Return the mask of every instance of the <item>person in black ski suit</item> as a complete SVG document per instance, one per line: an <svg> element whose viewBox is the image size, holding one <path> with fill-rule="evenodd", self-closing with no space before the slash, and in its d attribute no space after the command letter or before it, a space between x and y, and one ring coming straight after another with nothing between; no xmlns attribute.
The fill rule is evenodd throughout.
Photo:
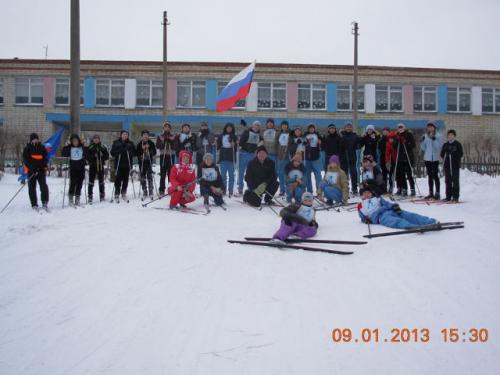
<svg viewBox="0 0 500 375"><path fill-rule="evenodd" d="M358 180L357 163L357 155L356 151L360 148L360 140L358 135L353 131L353 127L351 123L347 123L344 127L344 129L341 133L340 150L340 157L341 169L348 175L350 175L351 183L351 190L353 194L357 194L357 184Z"/></svg>
<svg viewBox="0 0 500 375"><path fill-rule="evenodd" d="M377 160L377 147L380 139L380 135L375 131L375 126L370 124L366 128L365 134L361 137L360 142L360 147L364 147L363 156L369 155L373 156L373 160Z"/></svg>
<svg viewBox="0 0 500 375"><path fill-rule="evenodd" d="M373 187L376 194L381 195L386 193L386 185L383 179L382 169L376 164L372 155L364 155L362 162L362 169L361 171L362 183L364 186L369 185Z"/></svg>
<svg viewBox="0 0 500 375"><path fill-rule="evenodd" d="M153 178L154 178L152 169L155 159L156 153L156 149L155 145L149 138L150 134L148 130L142 130L141 134L142 140L136 145L136 153L140 170L141 185L143 193L143 197L146 197L149 192L149 197L153 200L153 195L154 187Z"/></svg>
<svg viewBox="0 0 500 375"><path fill-rule="evenodd" d="M210 130L206 122L202 122L200 126L200 130L196 137L196 164L199 165L203 162L203 156L207 153L212 153L212 149L216 143L216 138L214 134Z"/></svg>
<svg viewBox="0 0 500 375"><path fill-rule="evenodd" d="M214 163L212 153L205 153L202 162L199 166L197 172L197 177L200 187L200 194L204 199L204 205L208 210L209 202L209 197L213 198L217 206L224 204L223 197L223 188L222 177L218 167Z"/></svg>
<svg viewBox="0 0 500 375"><path fill-rule="evenodd" d="M456 140L456 130L450 129L447 133L447 141L442 145L441 156L443 159L443 166L445 175L446 193L445 201L459 202L460 188L459 184L460 176L461 159L463 156L463 149L461 143Z"/></svg>
<svg viewBox="0 0 500 375"><path fill-rule="evenodd" d="M69 140L63 148L61 154L63 157L67 157L69 160L69 165L70 177L68 195L69 206L79 206L80 202L81 190L84 182L85 174L85 169L87 154L87 147L85 147L77 134L72 134Z"/></svg>
<svg viewBox="0 0 500 375"><path fill-rule="evenodd" d="M114 159L115 163L115 172L116 172L114 188L114 197L117 202L119 202L120 193L125 201L127 198L127 190L130 172L132 167L133 158L135 155L135 146L129 139L129 132L123 129L120 133L120 138L114 141L110 152Z"/></svg>
<svg viewBox="0 0 500 375"><path fill-rule="evenodd" d="M36 186L38 180L41 193L41 199L42 205L46 210L49 199L49 190L46 181L46 172L48 168L48 164L47 151L44 145L40 142L39 137L35 132L30 135L30 142L25 147L23 151L23 160L24 164L27 169L28 179L28 185L30 201L33 209L38 209Z"/></svg>
<svg viewBox="0 0 500 375"><path fill-rule="evenodd" d="M106 147L101 143L99 135L95 134L92 141L87 150L87 161L89 165L88 202L92 204L93 198L93 190L95 179L97 176L99 184L99 193L100 201L104 201L105 197L105 184L104 179L105 171L104 169L105 163L109 158L109 153Z"/></svg>
<svg viewBox="0 0 500 375"><path fill-rule="evenodd" d="M175 135L171 131L171 125L169 122L165 122L163 126L163 133L157 138L156 143L156 148L160 154L160 175L159 194L162 195L165 193L166 187L166 179L170 174L171 169L175 162Z"/></svg>
<svg viewBox="0 0 500 375"><path fill-rule="evenodd" d="M248 188L243 196L243 201L255 207L261 207L262 195L265 195L265 200L266 204L271 204L273 198L279 187L274 161L269 158L266 148L263 146L258 146L256 150L256 157L249 162L246 170L245 179Z"/></svg>
<svg viewBox="0 0 500 375"><path fill-rule="evenodd" d="M331 123L328 127L328 134L324 137L321 145L322 149L325 153L325 161L324 166L325 172L327 171L330 157L334 155L340 156L340 146L341 138L337 131L336 125Z"/></svg>
<svg viewBox="0 0 500 375"><path fill-rule="evenodd" d="M175 146L177 158L182 150L185 150L189 152L193 155L196 151L196 137L191 131L191 127L188 123L183 124L181 129L181 133L176 136L175 141Z"/></svg>
<svg viewBox="0 0 500 375"><path fill-rule="evenodd" d="M395 149L398 150L397 157L397 164L395 170L396 177L398 188L396 195L400 195L407 196L407 180L409 183L412 197L416 195L415 188L415 182L413 177L412 168L414 164L414 151L416 144L412 133L406 129L406 126L401 122L397 127L397 132L396 141L394 145Z"/></svg>

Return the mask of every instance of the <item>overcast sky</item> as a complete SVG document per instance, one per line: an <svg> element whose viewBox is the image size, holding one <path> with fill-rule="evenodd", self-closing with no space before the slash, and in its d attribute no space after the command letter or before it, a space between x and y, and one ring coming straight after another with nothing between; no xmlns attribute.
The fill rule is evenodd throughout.
<svg viewBox="0 0 500 375"><path fill-rule="evenodd" d="M81 58L112 60L162 60L162 11L167 10L171 24L168 30L168 60L183 61L226 61L249 62L255 59L259 62L352 64L353 38L351 34L351 21L356 20L360 23L359 63L363 65L378 65L486 69L500 70L500 51L498 39L498 17L500 13L500 0L421 0L417 1L399 0L257 0L242 2L223 0L146 0L142 1L120 0L81 0ZM49 45L48 58L69 58L69 38L70 0L0 0L0 58L45 58L44 46Z"/></svg>

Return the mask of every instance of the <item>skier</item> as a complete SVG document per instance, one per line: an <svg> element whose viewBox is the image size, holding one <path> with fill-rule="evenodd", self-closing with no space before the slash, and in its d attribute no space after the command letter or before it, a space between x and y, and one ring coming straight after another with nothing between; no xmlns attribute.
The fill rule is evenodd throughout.
<svg viewBox="0 0 500 375"><path fill-rule="evenodd" d="M154 184L153 179L154 179L153 170L153 165L155 160L156 150L155 144L149 139L150 134L148 130L144 129L141 133L142 140L136 145L136 153L140 170L141 185L143 193L143 199L149 194L150 199L153 199Z"/></svg>
<svg viewBox="0 0 500 375"><path fill-rule="evenodd" d="M325 153L325 161L324 166L325 172L328 170L329 160L332 155L340 156L340 144L341 138L337 131L336 125L332 123L332 124L328 125L328 134L324 138L321 145L322 149Z"/></svg>
<svg viewBox="0 0 500 375"><path fill-rule="evenodd" d="M357 195L358 172L357 169L357 151L360 145L360 141L358 135L353 131L353 127L351 123L347 123L344 127L344 129L341 133L340 150L340 158L341 168L345 173L350 175L351 186L351 190L353 195Z"/></svg>
<svg viewBox="0 0 500 375"><path fill-rule="evenodd" d="M262 197L264 194L265 203L271 205L273 197L279 187L276 174L274 162L268 158L268 154L266 148L263 146L257 146L255 158L248 163L245 179L248 188L243 197L243 201L255 207L261 207Z"/></svg>
<svg viewBox="0 0 500 375"><path fill-rule="evenodd" d="M247 167L249 163L255 156L255 152L257 148L262 142L262 138L260 134L260 125L261 125L259 121L254 121L249 129L244 130L240 137L239 142L240 149L239 156L238 186L238 190L239 194L243 194L243 181Z"/></svg>
<svg viewBox="0 0 500 375"><path fill-rule="evenodd" d="M160 177L159 192L160 196L164 195L166 187L166 179L169 175L172 167L175 161L175 148L174 146L175 136L172 132L171 124L168 122L163 123L163 133L157 138L156 143L156 148L160 153Z"/></svg>
<svg viewBox="0 0 500 375"><path fill-rule="evenodd" d="M376 131L374 125L369 124L366 128L365 133L360 140L360 147L364 147L363 156L370 155L372 156L375 161L377 157L377 147L380 140L380 135Z"/></svg>
<svg viewBox="0 0 500 375"><path fill-rule="evenodd" d="M303 135L303 132L301 127L297 126L297 128L296 126L291 134L289 144L289 152L291 157L292 157L297 153L301 153L302 155L302 159L304 159L305 145L305 139Z"/></svg>
<svg viewBox="0 0 500 375"><path fill-rule="evenodd" d="M358 213L362 222L368 224L380 224L391 228L402 229L408 229L426 225L436 224L438 222L435 219L416 214L411 212L405 211L400 208L399 204L390 202L385 200L376 194L376 191L372 186L366 185L361 189L362 201L358 205Z"/></svg>
<svg viewBox="0 0 500 375"><path fill-rule="evenodd" d="M129 133L125 130L121 130L119 139L114 141L110 152L114 159L115 165L115 171L114 196L115 201L119 203L120 193L123 200L127 202L127 190L130 173L132 166L133 158L135 154L135 146L129 139Z"/></svg>
<svg viewBox="0 0 500 375"><path fill-rule="evenodd" d="M23 160L24 164L27 169L29 194L31 205L34 210L38 209L36 186L37 182L40 188L41 196L42 208L48 211L49 191L46 181L46 172L48 168L47 150L44 145L40 142L39 137L35 132L30 135L30 142L25 147L23 151Z"/></svg>
<svg viewBox="0 0 500 375"><path fill-rule="evenodd" d="M302 155L299 151L286 166L285 169L286 178L287 202L291 203L293 198L296 204L300 204L302 195L306 188L305 179L304 177L305 173L305 167L302 161Z"/></svg>
<svg viewBox="0 0 500 375"><path fill-rule="evenodd" d="M192 154L185 150L179 152L179 162L173 166L169 178L170 184L168 191L171 197L170 204L170 209L175 209L179 203L183 208L188 203L192 202L196 199L194 192L196 185L196 168L192 163Z"/></svg>
<svg viewBox="0 0 500 375"><path fill-rule="evenodd" d="M263 144L266 148L268 152L268 158L274 161L276 166L277 156L277 142L279 134L275 128L275 122L273 118L268 118L266 122L266 128L263 132L262 136Z"/></svg>
<svg viewBox="0 0 500 375"><path fill-rule="evenodd" d="M70 177L68 195L69 206L79 206L80 202L81 190L84 182L85 174L85 169L87 154L87 149L77 134L72 134L61 152L61 156L69 158L69 167Z"/></svg>
<svg viewBox="0 0 500 375"><path fill-rule="evenodd" d="M307 128L307 133L305 137L305 156L306 178L306 183L308 192L313 192L312 182L312 178L311 174L314 174L315 180L315 186L317 191L322 177L321 172L323 168L320 157L321 155L321 138L317 132L314 124L310 124Z"/></svg>
<svg viewBox="0 0 500 375"><path fill-rule="evenodd" d="M397 164L395 168L396 178L398 181L398 189L396 195L408 196L407 182L408 180L411 191L410 196L416 196L415 187L415 182L413 176L412 167L414 164L414 155L415 141L413 135L406 127L403 123L399 123L397 127L396 143L392 146L397 150Z"/></svg>
<svg viewBox="0 0 500 375"><path fill-rule="evenodd" d="M283 120L280 125L280 129L279 133L277 137L277 160L276 164L278 177L280 186L280 196L284 196L287 190L286 185L286 177L285 168L290 161L289 150L290 130L288 121Z"/></svg>
<svg viewBox="0 0 500 375"><path fill-rule="evenodd" d="M228 194L230 199L232 197L234 188L234 180L236 157L238 139L235 133L235 128L232 123L228 123L224 126L222 134L218 137L217 142L219 153L219 162L223 185L223 193Z"/></svg>
<svg viewBox="0 0 500 375"><path fill-rule="evenodd" d="M207 122L202 122L200 125L200 130L196 138L196 164L199 165L203 162L203 156L207 153L213 153L213 149L216 144L216 139L214 134L210 130L208 126Z"/></svg>
<svg viewBox="0 0 500 375"><path fill-rule="evenodd" d="M396 180L396 186L399 182L395 175L396 171L397 153L397 140L396 142L397 134L393 131L389 131L387 135L386 147L385 152L385 157L386 169L390 172L388 177L389 181L389 193L392 194L394 189L394 180Z"/></svg>
<svg viewBox="0 0 500 375"><path fill-rule="evenodd" d="M323 193L326 197L326 203L333 206L333 202L345 204L349 197L349 188L347 176L345 172L340 167L339 157L336 155L332 155L329 160L329 164L328 169L319 185L318 195L318 199L323 200Z"/></svg>
<svg viewBox="0 0 500 375"><path fill-rule="evenodd" d="M383 177L382 171L375 162L372 155L368 154L363 157L362 164L362 169L361 173L362 179L362 183L371 185L376 191L377 195L381 195L386 193L386 186Z"/></svg>
<svg viewBox="0 0 500 375"><path fill-rule="evenodd" d="M224 204L223 197L223 181L218 167L214 163L212 153L205 153L201 164L199 165L197 173L198 182L200 186L200 193L204 200L204 206L208 213L209 209L209 197L213 198L217 206L221 206Z"/></svg>
<svg viewBox="0 0 500 375"><path fill-rule="evenodd" d="M176 136L175 141L175 147L177 156L179 156L181 151L185 150L193 154L196 150L196 137L191 131L191 126L186 123L181 126L181 133Z"/></svg>
<svg viewBox="0 0 500 375"><path fill-rule="evenodd" d="M106 147L101 143L99 134L95 134L93 137L92 142L89 146L87 152L87 161L89 165L89 173L88 196L88 201L91 205L93 201L93 189L96 176L99 183L99 192L100 202L104 201L105 197L104 167L105 163L109 158L109 153Z"/></svg>
<svg viewBox="0 0 500 375"><path fill-rule="evenodd" d="M447 133L447 142L442 145L441 156L443 159L443 163L445 176L446 192L446 196L445 201L452 201L458 204L460 192L459 182L460 178L460 171L461 159L463 156L463 149L461 143L456 140L456 130L450 129Z"/></svg>
<svg viewBox="0 0 500 375"><path fill-rule="evenodd" d="M314 199L313 194L309 192L306 192L302 195L300 204L292 204L284 208L279 212L282 219L280 228L273 236L272 243L284 244L286 239L294 237L304 239L313 237L317 232L318 224L315 218L315 210L313 206Z"/></svg>
<svg viewBox="0 0 500 375"><path fill-rule="evenodd" d="M426 126L426 132L421 139L420 148L424 155L424 159L428 177L429 194L424 199L431 199L440 200L439 162L440 154L442 147L442 137L436 130L436 125L432 122L428 122ZM434 191L434 186L435 188L435 194Z"/></svg>

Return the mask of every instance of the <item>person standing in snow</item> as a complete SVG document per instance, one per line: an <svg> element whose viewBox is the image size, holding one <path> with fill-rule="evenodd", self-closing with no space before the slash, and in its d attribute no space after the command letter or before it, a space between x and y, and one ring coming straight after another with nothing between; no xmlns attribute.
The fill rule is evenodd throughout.
<svg viewBox="0 0 500 375"><path fill-rule="evenodd" d="M207 153L212 153L214 148L216 144L216 138L214 134L210 130L207 122L203 121L200 126L200 130L196 137L196 164L199 165L203 162L203 156Z"/></svg>
<svg viewBox="0 0 500 375"><path fill-rule="evenodd" d="M135 146L129 139L129 132L123 129L120 133L120 138L114 141L110 153L114 157L115 171L114 196L115 201L119 203L120 193L123 200L127 201L127 191L130 174L132 168L133 158L135 155Z"/></svg>
<svg viewBox="0 0 500 375"><path fill-rule="evenodd" d="M403 123L398 123L397 129L396 142L394 146L397 151L397 161L395 170L398 188L396 195L406 196L408 194L407 185L407 180L410 186L411 196L416 196L415 187L415 182L413 176L412 166L414 165L414 158L415 140L412 133L409 131Z"/></svg>
<svg viewBox="0 0 500 375"><path fill-rule="evenodd" d="M461 159L463 156L463 149L461 143L456 140L456 131L452 129L447 132L447 142L442 145L441 156L443 159L443 164L445 176L446 192L446 196L445 201L452 201L458 204L460 193L460 185L459 187L460 173Z"/></svg>
<svg viewBox="0 0 500 375"><path fill-rule="evenodd" d="M381 137L377 147L378 147L379 158L378 161L382 171L383 178L385 185L385 190L387 190L388 181L390 180L389 174L390 166L387 169L386 150L390 130L387 126L383 128Z"/></svg>
<svg viewBox="0 0 500 375"><path fill-rule="evenodd" d="M402 210L398 204L387 201L377 195L375 189L368 185L364 185L360 191L363 200L358 205L358 214L362 222L368 224L380 224L391 228L402 229L409 229L425 225L429 225L438 223L435 219L424 216L414 213Z"/></svg>
<svg viewBox="0 0 500 375"><path fill-rule="evenodd" d="M324 138L321 145L322 150L325 152L325 162L324 168L326 173L328 168L330 157L334 155L340 156L340 146L341 138L337 131L336 125L332 123L332 124L328 125L328 134Z"/></svg>
<svg viewBox="0 0 500 375"><path fill-rule="evenodd" d="M374 125L369 124L366 128L365 133L360 139L360 146L364 148L363 152L363 156L371 155L375 161L377 157L377 147L380 140L380 135L376 131Z"/></svg>
<svg viewBox="0 0 500 375"><path fill-rule="evenodd" d="M61 152L61 156L69 158L69 165L70 177L68 195L68 201L70 206L79 206L80 202L81 190L84 182L85 174L85 169L87 154L87 149L77 134L72 134Z"/></svg>
<svg viewBox="0 0 500 375"><path fill-rule="evenodd" d="M197 174L198 182L200 186L200 194L204 200L204 205L207 210L209 209L209 197L213 198L217 206L221 206L224 204L223 197L223 184L221 174L218 167L214 164L213 155L210 153L206 153L203 157L203 162L199 165Z"/></svg>
<svg viewBox="0 0 500 375"><path fill-rule="evenodd" d="M426 132L422 137L420 145L420 148L424 155L424 159L428 178L429 193L424 199L431 199L440 200L439 162L440 154L442 147L442 137L437 131L436 125L432 122L428 122L426 126Z"/></svg>
<svg viewBox="0 0 500 375"><path fill-rule="evenodd" d="M260 127L261 125L259 121L254 121L249 129L244 130L240 137L239 142L240 149L239 156L238 186L238 190L239 194L243 194L243 182L248 163L255 157L255 152L257 148L262 142L262 138L260 134Z"/></svg>
<svg viewBox="0 0 500 375"><path fill-rule="evenodd" d="M170 204L170 209L175 209L180 204L183 208L187 204L194 201L196 199L194 192L196 185L196 168L192 162L192 154L185 150L179 152L179 163L175 164L172 169L169 177L170 185L168 191L171 197Z"/></svg>
<svg viewBox="0 0 500 375"><path fill-rule="evenodd" d="M386 193L386 185L383 179L382 171L375 162L372 155L368 154L363 157L362 164L362 169L361 174L362 180L362 184L368 184L374 187L378 196Z"/></svg>
<svg viewBox="0 0 500 375"><path fill-rule="evenodd" d="M291 157L292 157L298 153L302 153L302 160L304 160L305 146L305 138L303 134L302 128L300 126L296 126L291 134L289 142L289 152Z"/></svg>
<svg viewBox="0 0 500 375"><path fill-rule="evenodd" d="M142 140L136 145L136 153L140 170L141 185L143 193L143 197L145 197L149 194L150 199L153 199L153 193L154 189L153 182L153 178L154 178L152 166L153 166L156 154L156 149L155 145L149 138L150 134L148 130L142 130L141 134Z"/></svg>
<svg viewBox="0 0 500 375"><path fill-rule="evenodd" d="M292 197L295 201L295 203L300 204L302 195L306 189L305 176L305 167L302 161L302 155L299 151L285 167L286 182L287 198L286 198L288 203L292 203Z"/></svg>
<svg viewBox="0 0 500 375"><path fill-rule="evenodd" d="M156 143L156 148L160 154L160 174L159 193L161 196L164 195L166 187L166 180L170 173L172 167L175 161L175 149L174 142L176 137L172 132L171 124L168 122L163 123L163 133L157 138Z"/></svg>
<svg viewBox="0 0 500 375"><path fill-rule="evenodd" d="M101 143L99 135L95 134L92 139L92 143L89 145L87 152L87 161L89 165L88 201L91 205L93 201L93 191L94 183L97 176L99 186L99 192L100 202L104 201L105 197L104 168L105 163L109 158L109 154L107 148Z"/></svg>
<svg viewBox="0 0 500 375"><path fill-rule="evenodd" d="M186 123L181 126L181 133L176 136L175 141L175 146L178 157L181 151L185 150L192 154L196 151L196 137L191 131L191 126Z"/></svg>
<svg viewBox="0 0 500 375"><path fill-rule="evenodd" d="M279 187L274 162L268 158L267 149L263 146L257 146L255 158L248 163L245 179L248 189L243 196L243 201L255 207L261 207L262 196L264 196L265 203L270 205L275 194Z"/></svg>
<svg viewBox="0 0 500 375"><path fill-rule="evenodd" d="M280 211L280 215L282 218L281 225L278 231L273 236L273 240L270 242L283 244L286 239L293 237L303 239L310 238L316 235L318 226L315 216L316 212L313 206L314 199L313 194L309 192L306 192L302 195L300 204L291 204Z"/></svg>
<svg viewBox="0 0 500 375"><path fill-rule="evenodd" d="M277 158L276 165L277 171L280 187L280 196L284 196L287 190L286 185L286 177L285 168L290 161L289 150L290 130L288 121L283 120L280 125L280 130L277 136Z"/></svg>
<svg viewBox="0 0 500 375"><path fill-rule="evenodd" d="M49 198L49 190L46 181L46 172L48 168L48 162L47 151L44 145L40 142L38 134L32 133L30 136L30 142L25 147L23 151L23 160L24 164L27 169L28 179L28 185L30 202L33 209L38 209L36 185L38 184L40 188L42 207L47 210Z"/></svg>
<svg viewBox="0 0 500 375"><path fill-rule="evenodd" d="M227 192L230 199L232 197L234 188L234 179L238 139L235 133L235 126L231 123L227 123L224 127L222 134L218 137L217 142L219 153L219 163L221 171L223 186L223 192L225 195Z"/></svg>
<svg viewBox="0 0 500 375"><path fill-rule="evenodd" d="M314 124L310 124L307 128L307 133L305 136L305 156L306 178L306 183L308 192L313 192L312 179L312 173L315 178L315 187L317 191L322 177L321 172L323 168L320 157L321 157L321 138L316 130L316 126Z"/></svg>
<svg viewBox="0 0 500 375"><path fill-rule="evenodd" d="M358 135L353 131L353 127L351 123L347 123L344 127L344 129L341 133L340 150L340 158L341 168L346 174L350 175L351 186L351 190L353 195L357 195L358 172L357 167L357 151L360 147L360 140Z"/></svg>
<svg viewBox="0 0 500 375"><path fill-rule="evenodd" d="M349 189L347 175L340 167L339 159L337 155L332 155L329 160L329 164L328 169L319 185L318 195L318 199L323 200L323 193L326 198L326 203L333 206L333 202L346 204L349 197Z"/></svg>

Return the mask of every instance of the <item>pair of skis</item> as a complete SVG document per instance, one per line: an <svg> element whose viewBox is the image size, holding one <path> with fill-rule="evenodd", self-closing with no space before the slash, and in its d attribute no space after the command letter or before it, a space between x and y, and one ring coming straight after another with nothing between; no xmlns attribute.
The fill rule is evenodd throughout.
<svg viewBox="0 0 500 375"><path fill-rule="evenodd" d="M447 230L460 229L465 227L463 222L445 222L443 223L439 223L427 225L405 230L387 232L383 233L372 234L364 235L363 237L371 239L374 238L390 236L407 234L418 233L423 233L427 232Z"/></svg>

